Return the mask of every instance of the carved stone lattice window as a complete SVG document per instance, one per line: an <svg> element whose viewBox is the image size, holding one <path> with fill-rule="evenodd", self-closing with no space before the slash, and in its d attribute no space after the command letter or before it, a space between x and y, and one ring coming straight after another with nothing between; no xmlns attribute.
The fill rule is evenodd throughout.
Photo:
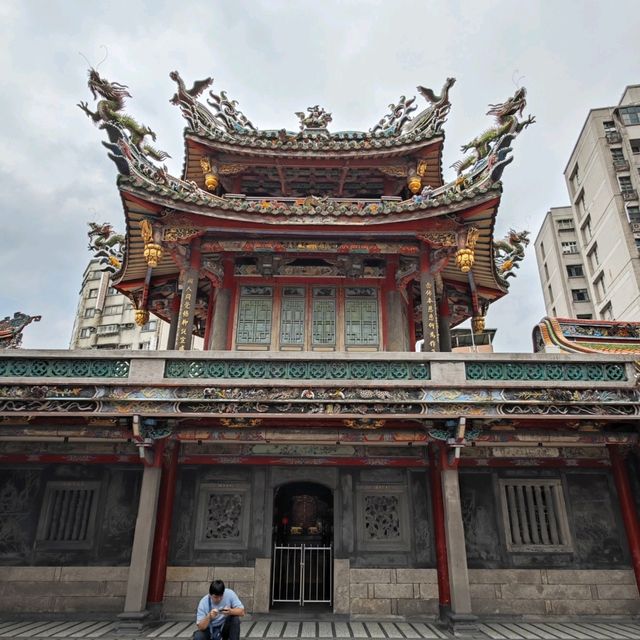
<svg viewBox="0 0 640 640"><path fill-rule="evenodd" d="M236 549L246 547L248 536L250 505L250 491L248 485L223 483L201 484L199 491L197 521L197 533L195 543L195 549Z"/></svg>
<svg viewBox="0 0 640 640"><path fill-rule="evenodd" d="M398 496L370 495L364 497L364 511L365 537L371 540L387 540L400 538L400 525L399 502Z"/></svg>
<svg viewBox="0 0 640 640"><path fill-rule="evenodd" d="M241 496L229 494L220 495L210 494L208 500L206 518L206 525L203 533L206 540L214 540L237 539L240 534L240 529L242 510L242 501Z"/></svg>
<svg viewBox="0 0 640 640"><path fill-rule="evenodd" d="M362 484L357 487L356 494L357 524L357 534L358 544L362 550L378 550L403 552L409 550L411 535L408 513L408 491L406 486L402 484L393 484L376 485Z"/></svg>
<svg viewBox="0 0 640 640"><path fill-rule="evenodd" d="M68 481L51 481L46 486L36 539L38 548L57 549L87 549L93 547L100 482Z"/></svg>
<svg viewBox="0 0 640 640"><path fill-rule="evenodd" d="M570 534L561 479L500 479L500 492L507 549L513 552L568 552L572 550Z"/></svg>

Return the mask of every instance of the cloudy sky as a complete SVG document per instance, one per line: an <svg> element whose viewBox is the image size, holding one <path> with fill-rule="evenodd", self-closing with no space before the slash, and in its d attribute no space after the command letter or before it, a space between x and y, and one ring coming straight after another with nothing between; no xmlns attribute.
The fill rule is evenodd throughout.
<svg viewBox="0 0 640 640"><path fill-rule="evenodd" d="M75 105L79 100L92 100L85 83L87 66L79 51L95 66L108 46L108 58L100 67L101 75L128 85L133 97L126 110L158 133L157 146L171 153L170 172L181 174L183 121L177 108L168 103L175 86L167 74L177 68L188 83L210 75L215 79L213 90L225 89L258 128L298 128L294 113L318 102L333 113L332 130L371 128L401 94L414 95L416 84L439 89L447 75L458 78L451 95L453 105L446 128L444 168L461 158L459 147L491 124L486 105L506 99L520 83L528 88L528 112L538 119L515 143L515 161L505 170L503 196L496 227L499 236L512 227L530 229L534 238L548 208L569 203L562 173L589 108L617 104L626 84L640 83L640 3L636 0L601 1L471 0L432 1L298 0L121 1L3 0L0 4L0 66L3 89L0 101L0 318L17 310L42 315L42 321L25 329L26 348L67 348L83 271L89 258L86 234L88 220L109 221L122 230L124 219L115 184L116 171L100 144L103 135ZM498 328L496 351L531 351L531 329L545 313L532 245L508 295L490 308L487 325ZM453 170L445 168L445 179L453 178Z"/></svg>

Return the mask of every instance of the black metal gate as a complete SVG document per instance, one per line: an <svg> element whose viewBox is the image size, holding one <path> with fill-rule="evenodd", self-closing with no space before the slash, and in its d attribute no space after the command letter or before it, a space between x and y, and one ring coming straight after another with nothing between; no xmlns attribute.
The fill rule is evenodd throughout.
<svg viewBox="0 0 640 640"><path fill-rule="evenodd" d="M307 603L332 603L332 546L301 545L275 545L273 553L271 603L298 603L303 606Z"/></svg>

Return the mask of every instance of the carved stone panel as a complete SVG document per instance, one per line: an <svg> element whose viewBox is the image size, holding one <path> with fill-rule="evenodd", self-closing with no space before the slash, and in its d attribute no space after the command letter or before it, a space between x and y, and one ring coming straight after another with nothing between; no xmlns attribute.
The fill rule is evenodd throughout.
<svg viewBox="0 0 640 640"><path fill-rule="evenodd" d="M248 539L250 506L250 488L248 484L214 483L201 485L198 496L197 529L195 543L195 549L229 549L246 548Z"/></svg>
<svg viewBox="0 0 640 640"><path fill-rule="evenodd" d="M359 485L356 494L357 526L358 546L362 550L408 551L410 547L410 533L408 513L408 501L407 490L404 485Z"/></svg>

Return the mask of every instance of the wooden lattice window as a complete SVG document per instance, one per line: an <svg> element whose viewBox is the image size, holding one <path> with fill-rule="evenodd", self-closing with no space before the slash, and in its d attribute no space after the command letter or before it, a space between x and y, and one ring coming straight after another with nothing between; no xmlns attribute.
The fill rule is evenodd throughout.
<svg viewBox="0 0 640 640"><path fill-rule="evenodd" d="M377 293L376 288L347 287L345 302L345 342L347 346L365 345L370 346L379 344L379 321Z"/></svg>
<svg viewBox="0 0 640 640"><path fill-rule="evenodd" d="M561 479L500 479L500 490L507 549L514 552L567 552L572 550L570 535Z"/></svg>
<svg viewBox="0 0 640 640"><path fill-rule="evenodd" d="M318 346L334 346L336 342L336 291L334 287L319 287L313 289L313 310L312 337L313 345Z"/></svg>
<svg viewBox="0 0 640 640"><path fill-rule="evenodd" d="M282 291L281 316L280 323L280 345L304 345L305 321L305 289L301 287L284 287Z"/></svg>
<svg viewBox="0 0 640 640"><path fill-rule="evenodd" d="M272 302L273 292L272 287L258 286L241 286L239 300L236 339L237 344L254 344L269 345L271 341L272 315Z"/></svg>
<svg viewBox="0 0 640 640"><path fill-rule="evenodd" d="M50 481L46 486L36 539L38 548L59 549L87 549L93 547L100 482L70 481Z"/></svg>

